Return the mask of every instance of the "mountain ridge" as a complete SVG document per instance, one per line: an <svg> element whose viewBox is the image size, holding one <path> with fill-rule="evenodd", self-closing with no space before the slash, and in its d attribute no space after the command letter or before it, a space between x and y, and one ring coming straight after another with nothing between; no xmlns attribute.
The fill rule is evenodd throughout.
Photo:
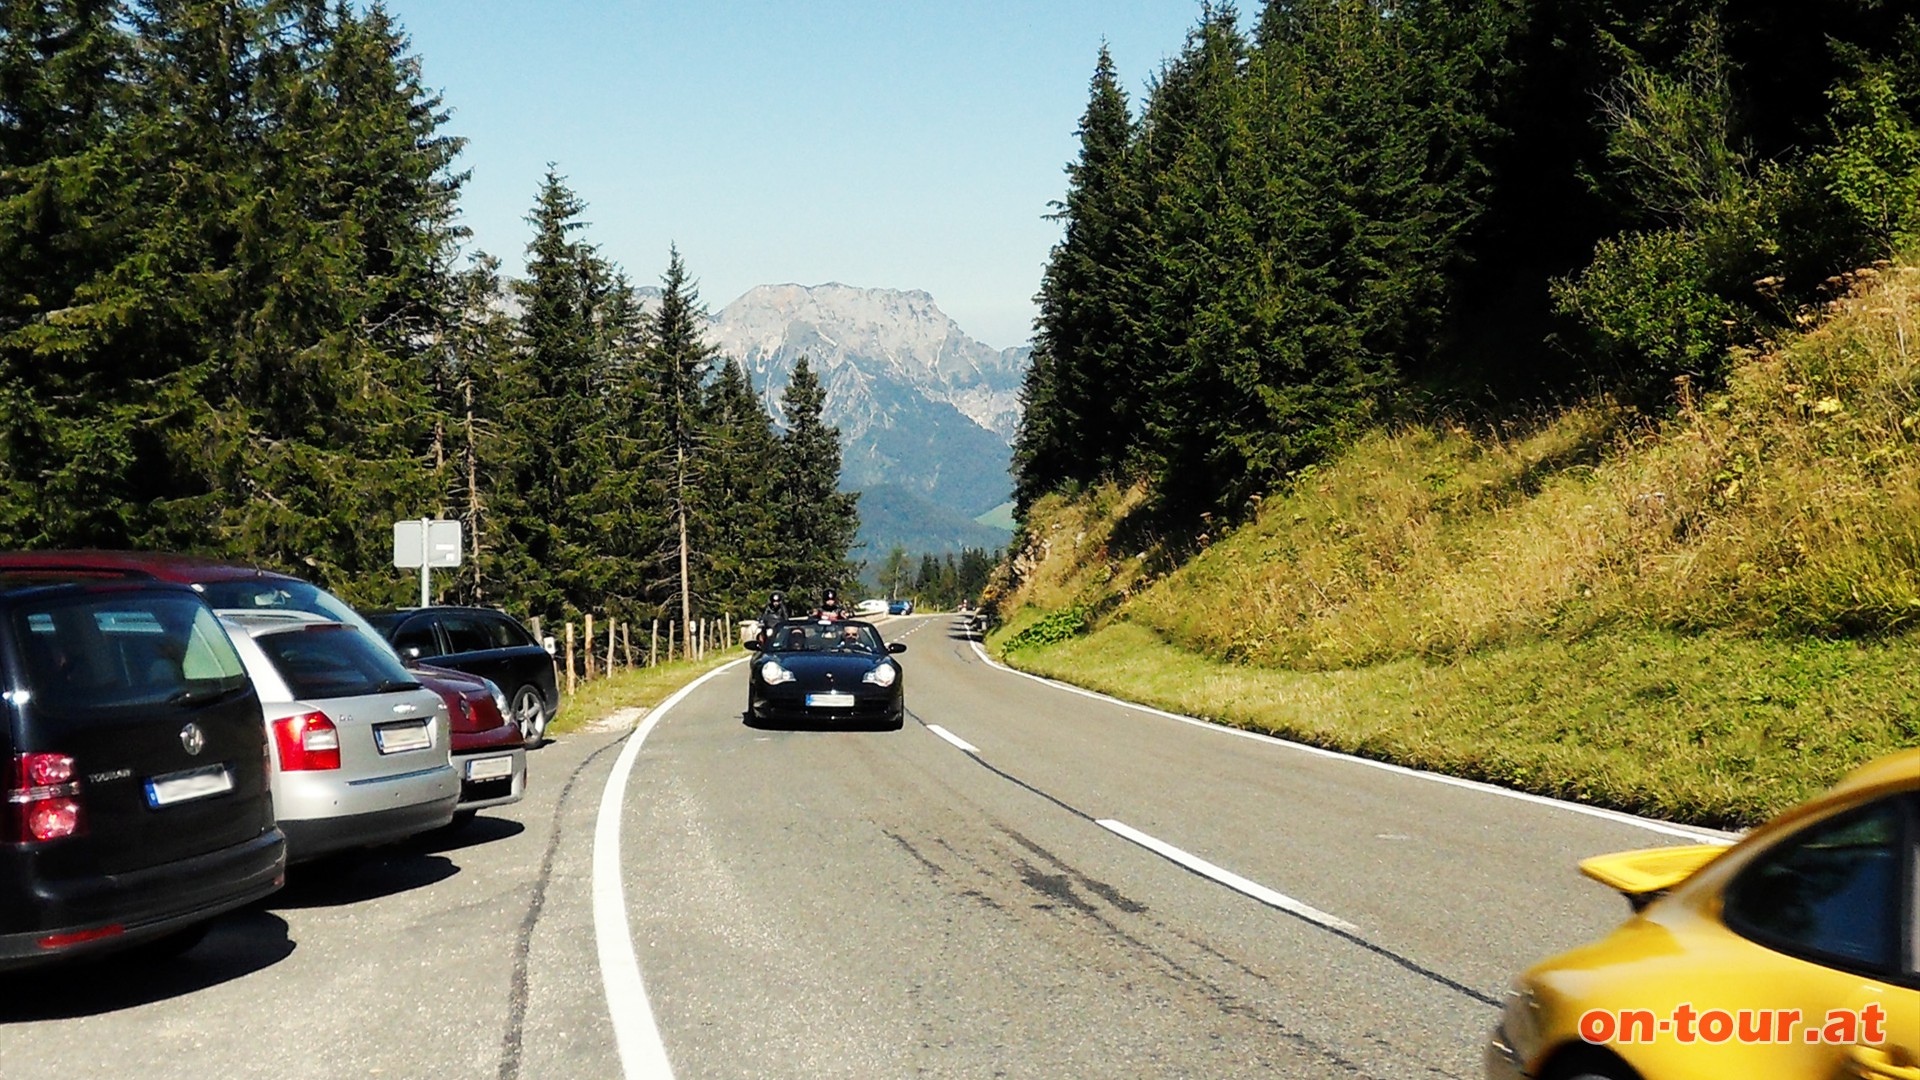
<svg viewBox="0 0 1920 1080"><path fill-rule="evenodd" d="M925 290L858 287L835 281L811 286L794 283L754 286L711 317L709 340L720 353L740 360L780 422L779 398L799 357L806 356L826 388L824 419L842 431L844 487L850 490L897 485L969 519L1004 502L1011 489L1011 442L1018 425L1020 390L1030 349L995 349L968 336Z"/></svg>

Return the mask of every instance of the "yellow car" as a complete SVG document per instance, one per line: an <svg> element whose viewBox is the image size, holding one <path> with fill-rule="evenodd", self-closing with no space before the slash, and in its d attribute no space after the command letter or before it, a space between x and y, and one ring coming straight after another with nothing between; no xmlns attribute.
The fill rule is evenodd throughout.
<svg viewBox="0 0 1920 1080"><path fill-rule="evenodd" d="M1544 962L1520 977L1485 1056L1487 1076L1497 1080L1920 1080L1920 750L1908 750L1860 768L1824 796L1790 810L1732 846L1671 847L1599 857L1582 863L1582 872L1625 893L1637 912L1607 938Z"/></svg>

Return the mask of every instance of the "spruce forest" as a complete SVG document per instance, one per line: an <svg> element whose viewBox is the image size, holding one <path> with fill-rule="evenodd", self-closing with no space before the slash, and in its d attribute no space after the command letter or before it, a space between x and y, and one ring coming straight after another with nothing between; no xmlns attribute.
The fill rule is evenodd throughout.
<svg viewBox="0 0 1920 1080"><path fill-rule="evenodd" d="M1022 513L1046 492L1145 479L1158 512L1194 529L1202 514L1234 520L1369 429L1433 415L1512 424L1597 395L1658 412L1723 379L1731 349L1766 341L1838 292L1836 276L1920 244L1920 15L1894 0L1269 0L1244 20L1231 4L1207 5L1182 47L1151 80L1137 110L1106 51L1099 54L1059 217L1065 229L1046 270L1014 464Z"/></svg>
<svg viewBox="0 0 1920 1080"><path fill-rule="evenodd" d="M855 497L838 493L839 435L820 420L824 388L802 361L782 402L787 429L778 431L745 372L706 345L698 289L678 251L669 253L659 295L648 299L585 235L587 208L551 168L531 203L524 278L506 283L496 258L460 255L458 141L399 29L382 7L315 0L10 0L0 7L0 548L88 547L191 551L292 571L370 606L406 602L409 578L391 566L391 522L428 515L460 519L469 543L464 566L436 577L438 600L482 603L557 619L592 610L622 617L748 615L774 586L803 595L850 580Z"/></svg>

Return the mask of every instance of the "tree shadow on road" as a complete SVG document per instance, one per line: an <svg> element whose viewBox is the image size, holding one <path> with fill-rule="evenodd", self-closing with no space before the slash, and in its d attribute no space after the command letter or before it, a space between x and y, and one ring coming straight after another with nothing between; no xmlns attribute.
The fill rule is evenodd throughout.
<svg viewBox="0 0 1920 1080"><path fill-rule="evenodd" d="M31 971L32 993L25 993L17 975L7 993L0 996L0 1023L73 1019L127 1010L190 994L261 971L287 958L296 948L284 919L256 905L214 920L203 941L181 954L161 959L134 952Z"/></svg>

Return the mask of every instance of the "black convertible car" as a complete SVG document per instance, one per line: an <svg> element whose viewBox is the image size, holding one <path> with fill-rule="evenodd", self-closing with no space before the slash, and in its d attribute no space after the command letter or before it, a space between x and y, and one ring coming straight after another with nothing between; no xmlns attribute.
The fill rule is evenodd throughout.
<svg viewBox="0 0 1920 1080"><path fill-rule="evenodd" d="M891 655L906 651L903 643L886 644L871 624L859 621L787 620L766 630L762 639L745 643L762 656L751 668L747 719L749 723L863 723L898 729L904 725L903 671Z"/></svg>

